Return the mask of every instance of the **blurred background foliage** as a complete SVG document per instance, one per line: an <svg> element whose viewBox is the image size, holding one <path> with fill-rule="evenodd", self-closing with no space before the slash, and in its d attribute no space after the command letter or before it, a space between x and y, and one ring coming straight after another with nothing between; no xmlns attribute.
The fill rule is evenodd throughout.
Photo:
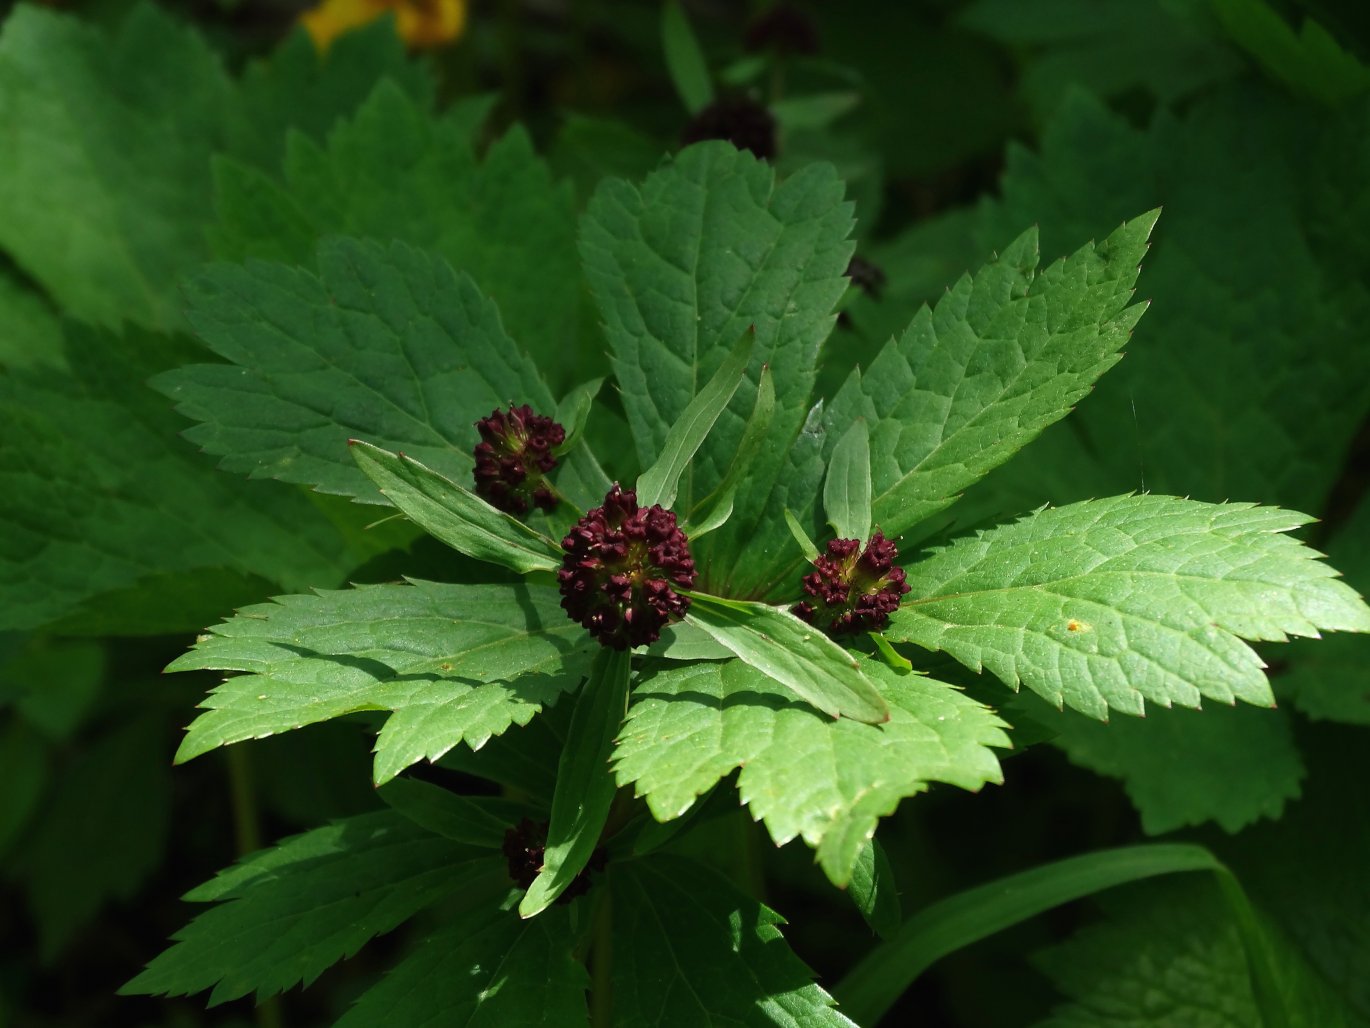
<svg viewBox="0 0 1370 1028"><path fill-rule="evenodd" d="M1150 207L1165 207L1139 293L1153 302L1122 362L1077 411L953 507L932 538L1051 503L1136 490L1276 503L1320 516L1309 536L1363 593L1370 590L1370 98L1370 8L1324 0L940 0L795 4L691 2L685 8L707 58L714 107L690 112L667 74L658 4L599 0L332 0L313 9L285 0L203 0L167 5L76 0L10 9L0 39L0 765L0 1025L327 1024L405 944L398 932L265 1010L113 997L186 917L178 895L261 843L374 805L364 724L327 724L171 768L177 737L212 678L158 675L205 624L273 593L419 574L462 576L462 561L396 527L364 534L365 513L337 500L221 472L178 435L189 425L146 380L201 356L179 320L176 280L208 259L301 258L328 232L406 238L469 270L499 303L514 336L561 347L555 386L582 380L605 361L575 254L575 216L601 177L641 175L687 140L720 135L765 152L783 174L817 159L836 164L856 202L859 264L821 371L826 394L947 285L1034 223L1046 256L1060 255ZM1279 710L1162 711L1105 726L967 681L1020 728L1004 786L973 798L941 790L906 804L881 829L909 911L946 894L1049 859L1164 834L1211 845L1357 1020L1370 1022L1370 835L1361 788L1370 715L1370 639L1343 637L1267 649ZM1234 930L1204 881L1148 882L1041 918L954 955L919 981L899 1009L928 1025L1258 1025ZM790 919L789 942L830 984L871 944L870 932L795 843L776 853L740 812L720 819L694 845L751 848L746 884ZM598 423L607 438L617 431L611 405Z"/></svg>

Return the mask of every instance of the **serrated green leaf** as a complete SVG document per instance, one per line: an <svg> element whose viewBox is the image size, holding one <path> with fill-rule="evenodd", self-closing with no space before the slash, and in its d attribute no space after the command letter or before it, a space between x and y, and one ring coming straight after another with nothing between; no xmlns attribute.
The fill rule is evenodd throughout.
<svg viewBox="0 0 1370 1028"><path fill-rule="evenodd" d="M391 452L359 440L350 440L350 449L358 466L402 513L442 542L471 557L505 567L519 573L556 570L562 564L557 544L504 512L498 510L473 493L408 456Z"/></svg>
<svg viewBox="0 0 1370 1028"><path fill-rule="evenodd" d="M865 541L870 538L872 514L870 453L868 428L863 420L857 420L839 439L830 457L823 495L824 512L837 537Z"/></svg>
<svg viewBox="0 0 1370 1028"><path fill-rule="evenodd" d="M750 665L826 714L874 724L888 720L889 712L879 693L862 672L861 665L848 651L786 610L754 602L725 600L702 594L691 594L693 603L686 621L701 629Z"/></svg>
<svg viewBox="0 0 1370 1028"><path fill-rule="evenodd" d="M578 698L559 763L542 868L518 906L521 918L535 917L553 903L574 881L588 863L598 843L614 798L615 782L608 766L613 744L626 710L630 671L629 651L601 649Z"/></svg>
<svg viewBox="0 0 1370 1028"><path fill-rule="evenodd" d="M381 27L339 45L330 58L320 60L308 42L297 37L268 61L251 66L240 84L230 80L217 53L200 35L152 3L134 3L112 29L35 5L20 5L6 21L0 41L0 124L5 124L7 161L0 170L0 246L70 313L90 323L115 327L126 321L161 329L180 326L176 280L208 258L205 229L213 214L211 157L221 151L248 161L275 159L289 128L304 141L356 107L365 77L383 74L415 93L431 92L430 78Z"/></svg>
<svg viewBox="0 0 1370 1028"><path fill-rule="evenodd" d="M1370 726L1370 638L1346 635L1318 640L1295 640L1288 651L1288 666L1272 679L1280 699L1289 698L1299 710L1313 718L1334 720L1349 724ZM1366 496L1328 544L1328 561L1345 574L1349 584L1363 595L1370 592L1370 496Z"/></svg>
<svg viewBox="0 0 1370 1028"><path fill-rule="evenodd" d="M393 1025L460 1024L469 1028L574 1028L588 1023L585 999L588 977L570 950L575 937L567 910L551 910L533 921L522 921L505 911L483 924L478 920L483 910L447 925L426 938L379 982L371 987L337 1023L337 1028L386 1028Z"/></svg>
<svg viewBox="0 0 1370 1028"><path fill-rule="evenodd" d="M678 0L666 0L662 9L662 39L666 66L673 84L687 111L694 114L713 101L714 93L710 73L698 40Z"/></svg>
<svg viewBox="0 0 1370 1028"><path fill-rule="evenodd" d="M205 258L203 227L209 200L209 160L221 140L221 128L232 100L232 87L218 58L202 39L151 4L138 4L112 37L73 17L29 5L16 8L0 36L0 124L6 125L6 162L0 177L0 245L71 313L90 322L115 326L125 319L160 328L177 323L172 284L179 273Z"/></svg>
<svg viewBox="0 0 1370 1028"><path fill-rule="evenodd" d="M637 187L614 179L601 183L582 221L581 254L602 315L625 410L642 467L649 466L662 450L667 433L746 328L755 326L756 344L748 371L749 382L757 384L762 364L771 366L777 404L767 444L738 493L729 526L702 539L694 555L701 572L701 587L729 595L749 595L769 583L791 558L779 518L788 495L804 495L819 486L821 465L781 479L780 470L806 419L819 344L832 327L834 306L848 284L843 276L850 254L851 213L833 169L819 164L804 168L778 184L769 166L722 141L691 146ZM751 389L743 388L719 420L682 481L677 507L688 512L727 476L751 407Z"/></svg>
<svg viewBox="0 0 1370 1028"><path fill-rule="evenodd" d="M175 400L181 413L201 423L185 433L201 447L220 457L224 470L310 485L323 491L379 503L375 490L346 454L347 439L358 438L407 453L451 477L469 480L478 435L473 423L497 407L526 402L545 414L555 409L552 397L531 360L504 332L498 311L468 276L455 274L441 258L404 246L330 238L315 253L319 271L258 262L210 266L187 284L187 316L201 338L231 364L193 365L159 376L154 385Z"/></svg>
<svg viewBox="0 0 1370 1028"><path fill-rule="evenodd" d="M421 780L396 777L375 791L385 804L417 825L445 838L470 846L493 849L500 849L507 830L526 812L526 808L514 803L489 797L469 797Z"/></svg>
<svg viewBox="0 0 1370 1028"><path fill-rule="evenodd" d="M1041 1028L1090 1028L1103 1022L1123 1028L1170 1025L1192 1028L1264 1028L1271 1025L1342 1028L1358 1023L1298 951L1272 931L1270 940L1278 962L1277 994L1262 996L1253 981L1239 923L1213 882L1189 876L1148 881L1100 898L1107 918L1084 929L1065 942L1037 955L1035 961L1071 1001L1056 1008Z"/></svg>
<svg viewBox="0 0 1370 1028"><path fill-rule="evenodd" d="M1023 683L1049 701L1105 720L1110 708L1141 715L1145 699L1163 705L1198 706L1202 697L1273 705L1260 658L1241 640L1284 641L1290 636L1318 636L1319 629L1370 631L1370 610L1311 549L1284 534L1312 520L1305 515L1248 504L1208 504L1161 496L1122 496L1048 510L956 542L909 567L910 594L891 618L887 638L946 652L976 672L986 668L1014 688Z"/></svg>
<svg viewBox="0 0 1370 1028"><path fill-rule="evenodd" d="M256 601L274 590L334 586L363 556L348 546L308 499L292 491L223 477L178 436L182 422L144 382L147 375L185 357L183 345L135 329L120 337L67 324L66 373L42 368L12 370L0 381L0 553L0 629L23 629L66 620L70 631L134 635L191 631L235 606Z"/></svg>
<svg viewBox="0 0 1370 1028"><path fill-rule="evenodd" d="M983 206L978 235L984 247L1036 223L1042 226L1044 250L1061 253L1140 209L1166 204L1159 245L1142 272L1140 290L1154 302L1123 362L1103 379L1070 420L1090 443L1073 454L1043 454L1051 491L1034 490L1024 505L996 508L1011 515L1048 501L1059 503L1139 489L1216 501L1242 496L1318 514L1343 468L1350 443L1370 402L1370 354L1355 326L1370 318L1370 294L1346 274L1370 263L1370 206L1361 185L1370 171L1370 148L1345 142L1366 139L1365 112L1353 107L1341 118L1248 83L1219 90L1176 114L1160 113L1141 128L1082 92L1066 98L1044 132L1040 155L1013 149L1000 200ZM1035 468L1015 460L1004 471L1031 480Z"/></svg>
<svg viewBox="0 0 1370 1028"><path fill-rule="evenodd" d="M1096 1025L1106 1018L1108 1023L1135 1028L1159 1024L1155 1011L1165 1009L1165 1022L1192 1028L1261 1027L1265 1024L1253 993L1241 939L1220 894L1211 882L1190 877L1136 887L1101 898L1109 919L1082 929L1065 942L1035 955L1033 960L1071 1002L1057 1006L1039 1028ZM1138 995L1147 995L1147 1004L1135 1002Z"/></svg>
<svg viewBox="0 0 1370 1028"><path fill-rule="evenodd" d="M924 307L899 339L890 341L865 373L854 371L823 414L830 448L858 418L866 419L870 432L873 522L895 537L950 505L958 495L1064 415L1119 358L1119 351L1145 307L1128 304L1157 211L1125 224L1098 246L1090 245L1039 273L1036 231L1030 230L974 276L964 276L932 309Z"/></svg>
<svg viewBox="0 0 1370 1028"><path fill-rule="evenodd" d="M229 141L225 149L237 159L271 171L279 165L294 133L320 142L328 137L340 117L349 116L364 105L380 81L412 98L415 104L430 104L435 91L433 71L426 63L410 59L403 40L383 18L339 36L322 53L304 28L299 24L269 57L249 63L243 71L230 122L226 127ZM458 102L462 116L478 123L486 116L494 97L475 96Z"/></svg>
<svg viewBox="0 0 1370 1028"><path fill-rule="evenodd" d="M221 901L174 935L175 944L120 990L125 994L187 995L211 988L210 1005L254 993L259 1000L300 983L308 984L330 965L355 953L367 940L389 931L421 909L450 894L482 892L495 900L508 886L502 861L436 836L391 811L352 818L289 840L284 846L249 858L230 875L232 886L198 898Z"/></svg>
<svg viewBox="0 0 1370 1028"><path fill-rule="evenodd" d="M644 506L659 505L668 509L674 504L681 476L738 388L755 342L754 330L748 329L710 380L692 400L668 432L662 449L654 463L639 476L636 490L639 502Z"/></svg>
<svg viewBox="0 0 1370 1028"><path fill-rule="evenodd" d="M602 367L601 342L581 338L582 284L575 247L575 206L570 184L554 180L523 129L515 127L477 156L477 128L488 110L488 97L457 104L435 117L426 102L413 99L386 79L371 79L372 91L353 119L333 122L325 146L298 135L289 140L281 181L241 163L221 161L216 175L219 222L213 234L217 256L234 260L256 257L306 264L318 239L341 234L387 241L396 239L435 253L474 278L480 290L497 304L509 334L531 353L556 388L565 389Z"/></svg>
<svg viewBox="0 0 1370 1028"><path fill-rule="evenodd" d="M205 711L191 725L176 758L182 762L221 745L279 733L362 710L414 711L399 730L383 731L377 747L377 778L382 781L419 759L436 759L461 741L474 750L515 724L523 724L577 683L588 658L584 631L564 617L554 587L453 585L417 582L403 585L378 585L306 596L288 596L240 611L168 668L173 671L205 669L239 671L206 697Z"/></svg>
<svg viewBox="0 0 1370 1028"><path fill-rule="evenodd" d="M778 926L784 923L780 915L738 892L730 883L699 865L677 858L659 856L612 866L609 873L615 946L612 976L614 1024L629 1028L682 1028L704 1024L759 1026L789 1025L795 1028L853 1028L852 1022L835 1009L831 997L812 981L812 975L784 941Z"/></svg>
<svg viewBox="0 0 1370 1028"><path fill-rule="evenodd" d="M889 706L890 719L881 726L824 718L765 675L741 662L663 666L640 679L613 759L619 783L634 786L659 821L679 817L702 794L739 766L739 796L780 845L799 835L815 849L826 873L837 885L846 885L861 849L873 833L878 819L891 813L902 798L922 792L935 780L973 791L1002 777L992 747L1008 746L1002 722L989 710L944 684L920 676L899 674L873 660L862 660L863 671L878 684Z"/></svg>
<svg viewBox="0 0 1370 1028"><path fill-rule="evenodd" d="M1106 725L1071 715L1043 716L1043 720L1058 731L1052 741L1077 765L1121 780L1147 834L1157 835L1212 821L1228 832L1237 832L1261 818L1279 818L1288 802L1298 798L1305 771L1288 717L1281 711L1242 706L1231 708L1219 706L1201 711L1153 708L1143 720L1116 717Z"/></svg>
<svg viewBox="0 0 1370 1028"><path fill-rule="evenodd" d="M852 876L847 890L849 896L870 928L882 939L888 939L896 933L902 921L902 913L893 871L885 851L876 838L872 837L860 851L852 870Z"/></svg>

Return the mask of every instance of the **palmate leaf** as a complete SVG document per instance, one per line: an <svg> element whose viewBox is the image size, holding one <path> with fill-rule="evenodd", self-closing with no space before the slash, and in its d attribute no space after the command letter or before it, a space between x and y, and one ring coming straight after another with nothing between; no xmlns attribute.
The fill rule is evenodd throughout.
<svg viewBox="0 0 1370 1028"><path fill-rule="evenodd" d="M891 618L887 638L945 652L975 671L987 669L1013 687L1023 683L1052 703L1105 720L1110 708L1141 715L1145 699L1163 705L1199 706L1201 698L1274 704L1259 656L1240 640L1284 641L1290 636L1318 636L1319 629L1370 631L1370 609L1313 550L1283 534L1312 520L1305 515L1247 504L1208 504L1162 496L1124 496L1042 511L1013 523L957 541L909 567L910 594Z"/></svg>
<svg viewBox="0 0 1370 1028"><path fill-rule="evenodd" d="M677 858L659 857L610 866L614 937L612 992L614 1024L623 1028L694 1028L699 1025L784 1026L799 1028L852 1028L852 1022L835 1009L831 997L812 981L812 975L784 941L778 926L785 922L778 914L737 891L725 880L700 865Z"/></svg>
<svg viewBox="0 0 1370 1028"><path fill-rule="evenodd" d="M241 672L214 690L202 704L208 709L191 724L176 758L184 761L221 745L271 735L357 711L394 710L377 740L375 774L378 785L416 761L437 758L462 741L474 750L515 724L523 724L578 683L589 658L584 631L564 617L555 588L537 585L448 585L415 581L409 584L364 586L345 591L285 597L243 610L170 666L169 670L215 669Z"/></svg>
<svg viewBox="0 0 1370 1028"><path fill-rule="evenodd" d="M295 838L253 856L186 897L194 901L218 903L175 935L175 943L120 991L133 994L187 995L211 988L211 1005L255 992L259 1000L300 983L308 984L332 964L355 953L367 940L391 930L418 911L448 895L483 896L492 904L509 887L502 859L426 832L394 812L386 811L347 819Z"/></svg>
<svg viewBox="0 0 1370 1028"><path fill-rule="evenodd" d="M508 911L479 910L456 920L426 938L377 984L371 987L337 1023L337 1028L386 1028L393 1025L462 1025L468 1028L571 1028L588 1023L585 995L589 982L583 966L574 959L570 949L575 938L568 910L553 908L532 921L521 921Z"/></svg>
<svg viewBox="0 0 1370 1028"><path fill-rule="evenodd" d="M878 685L889 707L891 720L880 726L823 717L784 688L741 661L661 667L641 676L613 758L619 784L634 786L659 821L678 817L692 806L696 798L738 767L740 799L764 822L777 845L799 836L818 851L818 860L834 883L845 885L879 818L892 812L902 798L925 791L934 780L973 790L1002 778L992 747L1008 746L1003 723L989 710L947 685L920 676L898 673L875 660L862 660L863 672Z"/></svg>
<svg viewBox="0 0 1370 1028"><path fill-rule="evenodd" d="M720 419L680 483L678 508L687 512L722 481L731 464L752 406L761 365L768 363L774 376L776 404L769 438L738 493L731 521L697 548L703 588L720 591L724 578L734 579L729 595L745 595L770 579L786 538L778 520L786 492L816 488L822 468L809 468L808 479L776 481L781 465L804 421L815 376L815 356L834 319L833 308L848 283L842 276L850 255L851 208L831 167L813 164L777 184L772 169L749 154L718 142L691 146L637 187L616 179L601 183L582 222L581 254L605 324L617 376L641 466L649 467L660 453L668 431L748 326L755 326L756 342L744 384ZM761 518L772 507L776 519Z"/></svg>
<svg viewBox="0 0 1370 1028"><path fill-rule="evenodd" d="M859 418L869 423L873 523L895 537L951 504L963 491L1067 413L1101 375L1119 360L1119 351L1145 307L1128 303L1157 211L1127 223L1097 246L1090 245L1039 273L1036 231L1028 231L975 276L964 276L934 308L923 308L900 338L890 341L866 371L854 371L822 415L830 451Z"/></svg>
<svg viewBox="0 0 1370 1028"><path fill-rule="evenodd" d="M345 443L353 437L408 454L454 479L468 480L477 436L474 420L517 399L549 414L556 406L531 359L505 334L497 309L468 276L456 274L442 259L403 245L332 239L320 244L316 254L318 271L261 262L211 266L189 283L187 316L203 341L232 364L193 365L163 375L154 383L176 401L179 411L201 423L185 434L201 447L221 457L224 470L312 485L321 490L381 502L375 488L353 463Z"/></svg>

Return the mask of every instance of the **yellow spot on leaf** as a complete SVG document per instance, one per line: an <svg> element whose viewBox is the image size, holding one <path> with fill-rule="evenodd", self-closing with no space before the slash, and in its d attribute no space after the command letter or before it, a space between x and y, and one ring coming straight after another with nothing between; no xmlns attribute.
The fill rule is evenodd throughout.
<svg viewBox="0 0 1370 1028"><path fill-rule="evenodd" d="M1088 624L1072 618L1067 621L1066 630L1072 633L1091 630Z"/></svg>

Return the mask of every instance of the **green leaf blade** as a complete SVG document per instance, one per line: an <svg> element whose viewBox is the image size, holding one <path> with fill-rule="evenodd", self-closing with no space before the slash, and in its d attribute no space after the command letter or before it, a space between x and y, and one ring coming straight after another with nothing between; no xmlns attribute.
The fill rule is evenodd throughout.
<svg viewBox="0 0 1370 1028"><path fill-rule="evenodd" d="M347 455L347 440L357 437L411 455L450 477L469 479L478 435L473 423L493 409L524 402L547 414L555 405L533 362L506 334L497 309L467 275L456 275L443 259L398 243L389 245L335 238L321 243L315 253L319 271L254 261L244 265L214 265L190 280L187 318L212 349L232 364L194 365L161 375L153 384L177 402L179 411L199 423L186 435L220 460L224 470L309 485L323 491L379 503L374 488Z"/></svg>
<svg viewBox="0 0 1370 1028"><path fill-rule="evenodd" d="M784 923L780 915L742 894L714 872L679 858L655 857L613 866L609 873L615 946L612 982L615 1024L635 1026L670 1024L751 1026L792 1025L801 1028L853 1028L852 1022L835 1009L831 997L812 981L812 974L785 943L778 926Z"/></svg>
<svg viewBox="0 0 1370 1028"><path fill-rule="evenodd" d="M471 850L431 834L389 811L349 819L286 842L284 847L252 856L230 874L233 887L202 898L225 901L205 912L174 936L176 942L120 991L131 994L188 995L211 988L211 1005L255 992L259 999L312 980L334 963L353 954L368 939L391 930L419 910L461 889L497 896L507 883L501 861L495 857L474 858Z"/></svg>
<svg viewBox="0 0 1370 1028"><path fill-rule="evenodd" d="M833 445L856 419L865 417L870 427L873 519L889 536L897 536L951 504L959 494L1063 416L1119 358L1119 351L1145 307L1128 304L1157 211L1128 222L1097 246L1090 245L1038 273L1036 231L1027 232L975 276L964 276L934 308L923 308L903 335L889 343L864 374L854 371L825 412L824 423Z"/></svg>
<svg viewBox="0 0 1370 1028"><path fill-rule="evenodd" d="M238 671L207 697L204 711L191 725L176 757L182 762L222 745L276 734L357 711L386 710L411 715L392 731L388 722L377 745L376 774L378 785L418 759L436 759L460 742L475 750L513 725L522 725L576 684L588 660L583 629L563 616L555 588L533 585L485 587L418 582L363 587L308 596L287 596L245 610L220 626L167 669Z"/></svg>
<svg viewBox="0 0 1370 1028"><path fill-rule="evenodd" d="M862 661L889 704L890 720L879 726L823 716L753 668L737 660L722 663L662 666L638 682L628 719L615 750L615 772L621 785L633 785L660 822L684 815L699 797L738 767L740 797L779 846L798 836L815 849L825 872L837 885L845 887L880 818L893 812L902 799L923 792L934 780L972 791L1003 779L993 748L1008 746L1003 723L990 710L947 685L916 675L899 674L877 661Z"/></svg>
<svg viewBox="0 0 1370 1028"><path fill-rule="evenodd" d="M1246 504L1208 504L1160 496L1123 496L1051 509L950 545L908 569L911 594L891 618L887 638L945 651L976 672L985 667L1013 687L1022 682L1056 706L1063 704L1102 720L1111 708L1140 715L1145 701L1198 707L1201 698L1274 704L1260 658L1241 640L1284 641L1290 636L1316 636L1320 629L1370 631L1370 610L1314 552L1283 534L1311 520L1304 515Z"/></svg>
<svg viewBox="0 0 1370 1028"><path fill-rule="evenodd" d="M788 493L803 494L818 487L818 475L780 477L782 468L809 411L818 348L833 324L835 305L848 284L843 275L851 253L852 210L831 167L813 164L779 182L767 165L723 142L692 145L637 186L611 179L600 184L582 221L580 253L606 329L613 365L642 468L650 466L662 450L668 431L748 326L755 326L756 343L746 375L754 388L765 364L774 376L776 407L767 443L739 490L728 528L708 535L694 554L704 588L733 595L752 595L774 578L778 564L788 562L778 518ZM678 508L688 512L727 477L750 413L750 388L743 388L721 416L682 481Z"/></svg>
<svg viewBox="0 0 1370 1028"><path fill-rule="evenodd" d="M865 421L859 419L840 438L830 458L823 496L825 514L837 537L865 541L870 539L872 519L872 491L869 434Z"/></svg>
<svg viewBox="0 0 1370 1028"><path fill-rule="evenodd" d="M503 911L475 910L432 933L376 984L366 991L337 1023L338 1028L380 1028L387 1025L459 1024L476 1028L499 1028L508 1024L528 1028L569 1028L588 1024L585 999L588 977L570 950L574 934L568 911L553 910L532 921L522 921Z"/></svg>
<svg viewBox="0 0 1370 1028"><path fill-rule="evenodd" d="M351 451L358 466L405 515L444 543L471 557L493 563L523 574L539 571L554 571L561 566L561 554L553 542L502 511L498 511L476 495L411 458L358 440L350 440Z"/></svg>
<svg viewBox="0 0 1370 1028"><path fill-rule="evenodd" d="M752 667L785 686L825 714L874 724L888 720L889 710L880 695L863 673L859 661L819 630L782 609L754 602L724 600L701 594L692 594L692 606L686 621L701 629Z"/></svg>
<svg viewBox="0 0 1370 1028"><path fill-rule="evenodd" d="M667 0L662 10L662 40L667 69L674 85L687 110L693 115L713 101L714 91L708 67L696 36L678 0Z"/></svg>
<svg viewBox="0 0 1370 1028"><path fill-rule="evenodd" d="M638 502L644 506L659 505L669 510L674 503L680 477L737 390L748 363L755 341L755 331L749 328L705 387L694 397L668 433L662 450L654 464L643 472L637 483Z"/></svg>
<svg viewBox="0 0 1370 1028"><path fill-rule="evenodd" d="M630 670L629 652L605 649L600 653L577 702L559 765L542 869L519 904L519 916L529 918L541 913L573 883L591 858L605 824L616 788L608 764L616 735L626 709Z"/></svg>

